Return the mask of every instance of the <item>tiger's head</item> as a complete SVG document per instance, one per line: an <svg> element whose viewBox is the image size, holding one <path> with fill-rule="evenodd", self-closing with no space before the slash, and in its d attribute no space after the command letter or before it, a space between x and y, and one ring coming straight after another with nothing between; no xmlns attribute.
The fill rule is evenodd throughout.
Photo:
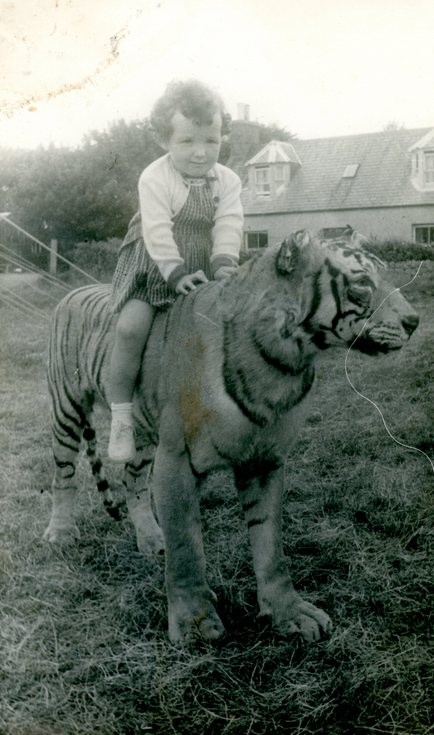
<svg viewBox="0 0 434 735"><path fill-rule="evenodd" d="M321 349L336 345L352 346L360 351L372 354L399 349L406 343L417 326L419 320L417 314L399 291L382 279L381 271L385 265L368 250L369 240L349 227L338 240L322 240L305 230L295 232L283 242L277 254L276 267L280 274L286 274L299 283L301 322L316 346Z"/></svg>

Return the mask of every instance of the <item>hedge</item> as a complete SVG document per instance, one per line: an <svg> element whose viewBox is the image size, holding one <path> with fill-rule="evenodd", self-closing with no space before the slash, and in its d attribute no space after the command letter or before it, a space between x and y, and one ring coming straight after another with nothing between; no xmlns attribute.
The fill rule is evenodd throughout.
<svg viewBox="0 0 434 735"><path fill-rule="evenodd" d="M102 282L110 282L116 265L121 240L117 238L113 238L106 241L86 241L75 244L68 254L68 256L72 263Z"/></svg>
<svg viewBox="0 0 434 735"><path fill-rule="evenodd" d="M373 240L368 247L369 251L381 259L387 262L394 262L422 260L434 260L434 246L420 244L406 241L388 240L381 241Z"/></svg>
<svg viewBox="0 0 434 735"><path fill-rule="evenodd" d="M420 244L406 241L390 240L386 240L382 241L373 239L366 248L380 259L386 262L421 261L422 260L434 260L434 246ZM242 262L262 252L263 248L252 248L247 251L242 252L240 260Z"/></svg>

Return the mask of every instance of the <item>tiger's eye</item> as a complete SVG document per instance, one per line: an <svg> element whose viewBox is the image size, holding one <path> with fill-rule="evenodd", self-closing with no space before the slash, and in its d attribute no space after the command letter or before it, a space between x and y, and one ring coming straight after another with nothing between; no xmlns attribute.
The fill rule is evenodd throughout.
<svg viewBox="0 0 434 735"><path fill-rule="evenodd" d="M373 287L374 285L370 277L366 275L367 276L362 276L358 279L357 280L354 285L357 287Z"/></svg>
<svg viewBox="0 0 434 735"><path fill-rule="evenodd" d="M366 306L370 304L371 297L371 293L369 289L355 286L352 286L348 291L348 299L357 305Z"/></svg>

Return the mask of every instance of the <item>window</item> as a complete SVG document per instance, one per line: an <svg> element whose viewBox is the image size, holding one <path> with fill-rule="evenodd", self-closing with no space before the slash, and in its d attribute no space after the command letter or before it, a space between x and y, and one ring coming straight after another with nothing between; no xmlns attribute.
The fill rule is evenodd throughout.
<svg viewBox="0 0 434 735"><path fill-rule="evenodd" d="M358 163L354 164L348 164L345 169L343 175L342 173L342 178L354 178L356 174L359 167Z"/></svg>
<svg viewBox="0 0 434 735"><path fill-rule="evenodd" d="M268 244L268 231L259 231L255 232L245 232L245 243L248 250L251 249L265 248Z"/></svg>
<svg viewBox="0 0 434 735"><path fill-rule="evenodd" d="M424 159L425 157L424 180L424 184L434 184L434 151L425 152Z"/></svg>
<svg viewBox="0 0 434 735"><path fill-rule="evenodd" d="M414 239L416 243L427 245L434 245L434 224L430 225L422 225L413 227L414 235Z"/></svg>
<svg viewBox="0 0 434 735"><path fill-rule="evenodd" d="M415 188L420 191L434 191L434 148L427 148L429 149L413 151L411 161L412 165L411 169L412 183Z"/></svg>
<svg viewBox="0 0 434 735"><path fill-rule="evenodd" d="M263 166L255 166L255 179L256 193L257 195L268 196L270 195L271 188L270 183L270 169L268 165Z"/></svg>
<svg viewBox="0 0 434 735"><path fill-rule="evenodd" d="M282 164L275 164L274 167L274 178L276 185L280 185L284 183L285 181L285 172L284 165Z"/></svg>

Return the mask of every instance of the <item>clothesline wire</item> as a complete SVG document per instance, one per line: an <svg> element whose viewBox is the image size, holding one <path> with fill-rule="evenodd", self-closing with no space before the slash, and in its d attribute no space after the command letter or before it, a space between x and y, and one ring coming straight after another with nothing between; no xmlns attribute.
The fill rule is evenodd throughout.
<svg viewBox="0 0 434 735"><path fill-rule="evenodd" d="M4 292L2 290L0 293L0 299L8 308L12 308L20 312L27 318L29 317L35 320L35 322L39 327L43 327L40 320L42 316L44 321L48 321L48 317L44 314L43 316L37 313L33 306L30 310L30 308L24 305L19 302L14 301L14 298L12 298Z"/></svg>
<svg viewBox="0 0 434 735"><path fill-rule="evenodd" d="M68 286L59 279L51 274L38 267L28 259L23 256L17 255L13 249L1 243L0 242L0 257L18 267L22 267L31 272L38 274L43 279L50 283L59 287L68 292L71 290ZM3 249L12 254L12 256L7 256L1 249Z"/></svg>
<svg viewBox="0 0 434 735"><path fill-rule="evenodd" d="M40 268L27 258L18 254L15 250L0 242L0 258L18 268L22 268L29 272L37 275L51 286L56 286L68 293L71 289L57 277ZM37 320L49 321L50 317L25 298L2 284L0 291L0 300L8 306L22 313L26 318L30 317ZM51 248L15 223L5 215L1 215L0 222L4 221L11 226L44 249L51 252ZM93 282L99 284L98 280L63 256L57 253L56 257L67 264L71 268ZM26 287L56 302L56 297L47 292L43 291L34 284L26 282Z"/></svg>
<svg viewBox="0 0 434 735"><path fill-rule="evenodd" d="M55 303L58 303L59 299L55 295L51 293L47 290L43 290L39 288L33 283L30 281L26 281L25 284L26 288L28 287L32 290L40 294L45 298L49 299ZM2 257L8 262L15 266L22 267L23 264L16 260L7 256L4 256L0 251L0 257ZM40 275L38 271L34 269L33 274L35 274L39 277ZM49 285L60 285L54 283L54 284L49 281ZM66 289L68 293L70 289Z"/></svg>
<svg viewBox="0 0 434 735"><path fill-rule="evenodd" d="M29 301L23 297L18 295L16 292L10 289L3 285L0 290L1 296L5 293L8 294L10 299L15 300L29 310L32 314L36 314L45 320L49 321L49 317L40 309L36 307Z"/></svg>
<svg viewBox="0 0 434 735"><path fill-rule="evenodd" d="M44 249L51 253L53 249L51 248L40 240L32 235L23 228L11 220L5 215L1 215L1 220L6 222L17 230L25 235ZM66 263L73 269L90 279L93 282L98 284L101 282L63 256L57 253L56 257L62 261Z"/></svg>
<svg viewBox="0 0 434 735"><path fill-rule="evenodd" d="M14 249L0 242L0 258L18 268L22 268L29 272L37 275L45 282L51 286L55 286L68 293L74 287L69 287L57 277L40 268L27 258L18 254ZM0 300L8 306L22 313L26 318L30 317L35 320L49 321L50 317L25 298L2 284L0 291ZM3 214L0 218L0 222L4 221L26 237L51 253L51 248ZM64 262L71 268L96 284L101 282L57 252L55 257ZM30 282L26 282L26 287L57 303L56 296L42 290Z"/></svg>

